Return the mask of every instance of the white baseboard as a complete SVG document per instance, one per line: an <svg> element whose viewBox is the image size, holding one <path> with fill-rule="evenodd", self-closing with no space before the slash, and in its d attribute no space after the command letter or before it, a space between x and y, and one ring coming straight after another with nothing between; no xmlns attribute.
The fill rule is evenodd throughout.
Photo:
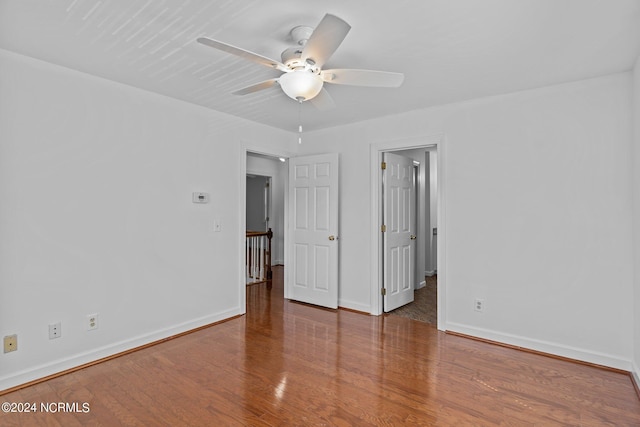
<svg viewBox="0 0 640 427"><path fill-rule="evenodd" d="M635 363L633 363L633 369L631 373L635 382L635 386L637 387L637 390L640 390L640 367ZM640 392L638 397L640 398Z"/></svg>
<svg viewBox="0 0 640 427"><path fill-rule="evenodd" d="M284 260L279 260L277 259L272 262L272 266L283 265L284 265Z"/></svg>
<svg viewBox="0 0 640 427"><path fill-rule="evenodd" d="M422 281L418 283L415 288L416 290L419 289L420 289L426 286L426 281Z"/></svg>
<svg viewBox="0 0 640 427"><path fill-rule="evenodd" d="M71 369L157 341L170 337L242 314L239 307L232 310L206 316L164 329L135 337L50 362L17 372L0 378L0 392L33 381Z"/></svg>
<svg viewBox="0 0 640 427"><path fill-rule="evenodd" d="M425 276L430 277L435 275L436 273L437 275L437 270L428 270L430 271L425 271Z"/></svg>
<svg viewBox="0 0 640 427"><path fill-rule="evenodd" d="M603 366L632 372L633 366L632 361L621 358L617 356L550 342L509 334L499 332L451 322L447 322L444 328L445 330L459 333L479 338L506 344L558 356Z"/></svg>

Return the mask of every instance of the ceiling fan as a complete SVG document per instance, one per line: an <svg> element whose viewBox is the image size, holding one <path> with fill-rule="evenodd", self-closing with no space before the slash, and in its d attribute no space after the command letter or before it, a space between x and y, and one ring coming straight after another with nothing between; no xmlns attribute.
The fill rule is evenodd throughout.
<svg viewBox="0 0 640 427"><path fill-rule="evenodd" d="M353 69L322 69L324 65L344 40L351 27L343 20L331 14L326 14L315 29L304 26L299 26L292 29L290 34L298 46L287 49L281 54L282 62L277 61L232 45L205 37L197 38L199 43L209 46L283 72L281 76L248 86L232 93L236 95L245 95L269 88L278 83L287 96L299 102L310 100L318 109L325 110L335 107L334 101L324 87L324 83L376 87L399 87L404 79L404 74L400 73Z"/></svg>

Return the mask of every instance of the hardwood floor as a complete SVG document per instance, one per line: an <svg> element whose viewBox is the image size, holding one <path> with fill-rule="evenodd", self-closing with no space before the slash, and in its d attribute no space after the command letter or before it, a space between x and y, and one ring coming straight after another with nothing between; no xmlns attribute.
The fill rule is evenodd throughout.
<svg viewBox="0 0 640 427"><path fill-rule="evenodd" d="M333 311L283 300L281 269L277 268L272 291L264 284L249 286L247 315L81 370L1 396L0 402L65 403L89 403L89 412L27 413L0 413L0 426L84 426L89 425L166 426L266 426L287 425L386 426L407 425L640 426L640 403L628 375L484 343L440 332L431 325L396 316L375 317L343 310Z"/></svg>

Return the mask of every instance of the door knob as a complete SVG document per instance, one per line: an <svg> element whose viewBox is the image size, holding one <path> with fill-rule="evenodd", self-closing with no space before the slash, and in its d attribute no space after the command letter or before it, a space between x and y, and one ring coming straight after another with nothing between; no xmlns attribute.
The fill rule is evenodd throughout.
<svg viewBox="0 0 640 427"><path fill-rule="evenodd" d="M416 236L415 235L411 235L410 238L412 240L416 240Z"/></svg>
<svg viewBox="0 0 640 427"><path fill-rule="evenodd" d="M332 235L327 238L331 241L337 240L336 239L336 237Z"/></svg>

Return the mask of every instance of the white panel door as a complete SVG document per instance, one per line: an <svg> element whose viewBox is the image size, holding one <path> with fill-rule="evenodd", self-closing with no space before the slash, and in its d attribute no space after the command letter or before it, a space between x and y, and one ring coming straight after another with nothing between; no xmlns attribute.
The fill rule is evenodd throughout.
<svg viewBox="0 0 640 427"><path fill-rule="evenodd" d="M415 204L415 187L413 177L413 160L391 153L384 153L384 160L387 168L383 170L383 213L386 230L383 234L384 248L384 286L386 292L384 298L384 311L387 312L414 301L414 268L415 234L414 228Z"/></svg>
<svg viewBox="0 0 640 427"><path fill-rule="evenodd" d="M337 309L338 300L338 153L330 154L291 158L289 168L289 200L290 214L289 228L292 238L292 268L288 282L288 297L294 300Z"/></svg>

